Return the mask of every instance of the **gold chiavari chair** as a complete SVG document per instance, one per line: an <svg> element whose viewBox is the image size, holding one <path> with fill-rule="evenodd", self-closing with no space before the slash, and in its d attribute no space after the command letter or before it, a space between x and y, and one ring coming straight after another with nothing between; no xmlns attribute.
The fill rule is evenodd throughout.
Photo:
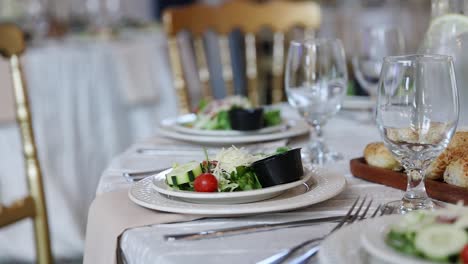
<svg viewBox="0 0 468 264"><path fill-rule="evenodd" d="M283 71L285 47L284 49L285 33L295 26L300 26L309 31L319 28L320 22L320 10L319 5L313 2L296 2L274 1L263 3L255 3L248 1L238 1L234 0L219 6L210 6L202 4L197 4L164 10L163 21L168 38L169 54L172 70L174 84L178 98L180 112L189 112L191 105L176 37L178 33L184 30L191 32L194 40L194 47L195 59L198 69L199 78L202 84L202 94L206 97L211 97L211 91L209 82L210 76L207 64L206 53L203 46L202 34L207 30L213 30L219 34L219 45L222 67L222 74L228 95L233 94L233 73L229 48L228 34L235 29L240 29L244 34L247 87L248 98L256 105L259 101L259 96L257 86L258 68L257 64L256 35L263 27L270 27L273 32L273 58L271 71L273 76L272 89L272 99L273 103L281 101L283 94Z"/></svg>
<svg viewBox="0 0 468 264"><path fill-rule="evenodd" d="M27 178L29 193L27 197L18 200L9 206L2 206L0 203L0 227L4 227L27 218L32 218L34 223L37 263L52 263L52 257L50 245L49 232L45 200L41 173L34 136L31 119L31 113L29 105L27 89L23 74L20 59L20 55L25 51L25 42L23 33L17 26L10 24L0 24L0 54L8 60L10 66L15 100L17 121L21 135L24 158L25 158L25 170Z"/></svg>

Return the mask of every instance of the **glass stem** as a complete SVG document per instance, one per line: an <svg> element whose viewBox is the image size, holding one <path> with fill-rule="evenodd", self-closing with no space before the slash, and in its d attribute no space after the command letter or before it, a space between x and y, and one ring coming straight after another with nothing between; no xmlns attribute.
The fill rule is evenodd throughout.
<svg viewBox="0 0 468 264"><path fill-rule="evenodd" d="M325 164L326 160L326 155L327 149L324 143L323 136L322 128L320 124L312 124L310 125L314 128L310 131L310 138L311 140L309 146L309 153L316 164L321 164L319 165Z"/></svg>
<svg viewBox="0 0 468 264"><path fill-rule="evenodd" d="M423 170L419 168L407 168L407 173L408 179L406 192L404 198L405 200L410 201L421 202L427 199L428 199L424 182L424 174L425 174L424 170Z"/></svg>
<svg viewBox="0 0 468 264"><path fill-rule="evenodd" d="M313 127L313 131L311 131L311 132L316 139L317 137L317 140L322 141L323 137L323 133L322 128L320 124L314 124L312 125Z"/></svg>

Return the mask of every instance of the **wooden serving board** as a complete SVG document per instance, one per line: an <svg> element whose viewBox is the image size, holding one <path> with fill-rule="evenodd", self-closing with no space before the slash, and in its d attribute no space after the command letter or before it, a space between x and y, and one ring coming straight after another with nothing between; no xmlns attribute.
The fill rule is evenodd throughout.
<svg viewBox="0 0 468 264"><path fill-rule="evenodd" d="M384 185L402 190L406 190L407 182L407 178L406 174L402 172L398 172L368 165L363 157L359 158L353 159L350 162L350 169L353 176L372 182ZM442 201L452 203L456 203L463 200L464 204L468 204L468 189L463 188L440 181L426 179L425 182L427 193L431 198Z"/></svg>

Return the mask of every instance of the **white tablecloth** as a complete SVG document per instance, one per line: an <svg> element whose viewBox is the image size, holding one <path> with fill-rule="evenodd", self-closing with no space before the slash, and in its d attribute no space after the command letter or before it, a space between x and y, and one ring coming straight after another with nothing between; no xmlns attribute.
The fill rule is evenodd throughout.
<svg viewBox="0 0 468 264"><path fill-rule="evenodd" d="M344 192L330 200L298 211L262 215L232 219L213 219L184 223L157 225L132 229L125 232L122 237L120 243L124 258L131 263L252 263L313 236L325 234L332 226L328 224L258 233L253 234L198 241L187 241L167 242L162 239L164 234L186 231L188 232L208 229L214 227L224 227L261 222L271 222L318 217L323 215L344 214L357 195L368 195L376 199L374 205L383 202L402 198L403 192L398 190L364 181L353 177L349 171L349 159L361 156L365 145L372 141L378 141L379 137L376 127L368 122L358 121L355 116L348 113L341 113L324 128L325 137L332 148L344 154L345 160L341 162L330 164L326 167L339 171L346 177L347 187ZM163 154L163 150L174 149L181 144L165 139L153 138L134 145L124 153L115 158L102 177L96 194L130 187L121 175L122 170L145 169L166 165L169 154ZM135 149L143 146L161 149L159 154L143 156L135 153ZM172 160L181 159L181 155L172 155ZM160 156L167 156L166 161L161 159ZM304 140L293 144L304 144Z"/></svg>
<svg viewBox="0 0 468 264"><path fill-rule="evenodd" d="M127 148L131 143L154 134L159 120L176 114L176 99L172 88L166 52L166 41L164 35L157 30L129 34L117 40L98 40L90 38L73 38L62 41L51 41L30 49L23 59L25 72L29 86L36 137L43 168L54 255L59 258L72 258L82 254L84 240L87 211L94 196L100 175L113 156ZM0 128L0 202L6 204L23 195L26 191L18 131L13 123L1 123ZM32 226L26 221L0 231L0 263L3 258L31 260L34 255L32 236ZM147 72L142 75L134 76L127 74L129 67L147 68ZM142 101L137 97L144 85L151 96L142 96L150 100ZM134 50L136 62L128 53ZM0 81L0 89L12 89L4 86ZM137 95L136 99L131 97L131 92Z"/></svg>

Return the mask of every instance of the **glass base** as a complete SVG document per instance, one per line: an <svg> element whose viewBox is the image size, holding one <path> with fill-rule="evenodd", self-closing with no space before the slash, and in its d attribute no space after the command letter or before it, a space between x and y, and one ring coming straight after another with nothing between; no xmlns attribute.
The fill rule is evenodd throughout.
<svg viewBox="0 0 468 264"><path fill-rule="evenodd" d="M402 200L394 201L388 203L384 205L381 209L384 215L391 214L404 214L408 213L412 211L421 210L433 210L437 209L441 207L438 203L433 202L431 199L427 198L428 199L419 200L403 198Z"/></svg>
<svg viewBox="0 0 468 264"><path fill-rule="evenodd" d="M335 162L338 161L343 160L343 156L341 153L335 152L327 152L317 153L306 151L305 150L302 154L302 158L312 164L317 165L322 165Z"/></svg>
<svg viewBox="0 0 468 264"><path fill-rule="evenodd" d="M302 155L303 159L315 165L323 165L329 163L331 163L345 159L341 153L329 151L327 147L322 143L324 142L313 142L312 144L308 145L302 153Z"/></svg>

